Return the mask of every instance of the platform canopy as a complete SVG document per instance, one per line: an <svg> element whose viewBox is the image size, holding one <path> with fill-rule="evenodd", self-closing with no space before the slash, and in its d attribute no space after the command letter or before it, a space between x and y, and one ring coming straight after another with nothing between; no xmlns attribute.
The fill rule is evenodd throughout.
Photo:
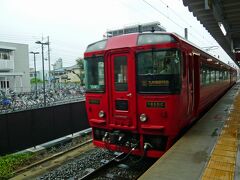
<svg viewBox="0 0 240 180"><path fill-rule="evenodd" d="M219 44L226 52L236 63L240 67L240 0L183 0L183 4L188 7L189 11L194 13L193 14L215 39Z"/></svg>

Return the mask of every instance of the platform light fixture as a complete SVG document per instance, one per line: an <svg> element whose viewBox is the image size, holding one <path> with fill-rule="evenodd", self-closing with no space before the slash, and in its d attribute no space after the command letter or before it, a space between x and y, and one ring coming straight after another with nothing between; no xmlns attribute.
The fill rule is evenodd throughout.
<svg viewBox="0 0 240 180"><path fill-rule="evenodd" d="M218 22L218 24L224 36L226 36L227 33L225 28L222 22Z"/></svg>

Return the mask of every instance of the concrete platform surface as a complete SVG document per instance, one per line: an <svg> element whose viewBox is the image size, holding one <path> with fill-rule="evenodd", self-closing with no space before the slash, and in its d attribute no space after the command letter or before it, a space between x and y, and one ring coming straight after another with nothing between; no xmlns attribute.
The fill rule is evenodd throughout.
<svg viewBox="0 0 240 180"><path fill-rule="evenodd" d="M154 165L139 178L141 180L194 180L201 179L203 175L205 169L208 165L209 160L216 143L227 120L232 109L232 106L240 87L240 82L233 87L194 125L182 138L175 143L173 147L168 150ZM235 179L240 178L239 173L239 157L237 157L236 168Z"/></svg>

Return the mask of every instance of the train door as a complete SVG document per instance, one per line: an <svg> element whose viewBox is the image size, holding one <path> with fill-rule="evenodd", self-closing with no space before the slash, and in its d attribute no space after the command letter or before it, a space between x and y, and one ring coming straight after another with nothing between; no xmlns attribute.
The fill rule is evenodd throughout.
<svg viewBox="0 0 240 180"><path fill-rule="evenodd" d="M195 116L197 115L198 107L199 107L200 95L200 54L198 53L193 53L193 90L194 94L193 97L194 101L193 106L193 112Z"/></svg>
<svg viewBox="0 0 240 180"><path fill-rule="evenodd" d="M200 86L199 73L199 54L197 53L193 53L188 56L188 100L189 98L188 107L188 112L189 116L196 115L199 102L199 94L200 94L199 90Z"/></svg>
<svg viewBox="0 0 240 180"><path fill-rule="evenodd" d="M128 50L115 51L111 51L108 56L108 62L110 62L110 71L109 75L110 79L110 91L109 95L110 103L109 109L110 115L109 122L109 126L113 128L124 129L132 129L130 130L136 129L136 96L135 73L134 56L131 51L127 49Z"/></svg>
<svg viewBox="0 0 240 180"><path fill-rule="evenodd" d="M188 85L188 90L187 88L188 96L188 115L191 116L193 112L194 106L194 60L192 56L193 55L188 55L188 79L187 77Z"/></svg>

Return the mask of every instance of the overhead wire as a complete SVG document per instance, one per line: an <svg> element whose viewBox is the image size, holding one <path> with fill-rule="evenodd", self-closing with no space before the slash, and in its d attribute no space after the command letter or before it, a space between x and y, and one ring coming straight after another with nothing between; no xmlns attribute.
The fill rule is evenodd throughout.
<svg viewBox="0 0 240 180"><path fill-rule="evenodd" d="M187 21L183 18L182 18L181 14L179 14L170 7L170 5L166 4L164 1L160 0L159 1L163 4L170 10L171 10L172 13L176 15L175 16L179 18L180 19L191 28L194 29L194 32L199 32L195 27L188 23L190 22ZM203 37L204 39L212 45L214 45L214 44ZM195 37L197 36L193 35L190 31L189 34L190 34Z"/></svg>
<svg viewBox="0 0 240 180"><path fill-rule="evenodd" d="M215 56L216 56L217 53L218 55L218 57L220 52L221 58L223 61L225 58L225 61L230 58L231 61L231 59L224 50L223 51L221 47L218 43L211 35L210 33L209 35L211 38L213 42L209 41L208 38L204 38L204 35L203 38L201 38L190 32L189 33L190 35L194 37L199 41L208 46L209 46L210 43L211 46L215 46L216 45L220 47L220 49L216 52L215 53L211 52L212 55ZM182 28L184 27L180 26L179 25L179 24L175 22L169 17L158 9L151 4L145 0L142 0L143 2L159 13L179 27ZM165 3L165 4L168 8L170 6ZM172 10L174 12L175 16L177 14ZM196 33L196 29L195 31L192 32ZM178 17L182 17L180 16L178 15ZM161 0L159 1L163 2ZM181 18L180 18L181 20L183 19ZM190 27L192 27L191 24ZM196 34L199 35L199 34L200 33ZM189 23L188 24L189 26Z"/></svg>
<svg viewBox="0 0 240 180"><path fill-rule="evenodd" d="M218 52L211 52L212 55L215 56L221 51L224 52L223 54L221 53L224 59L229 59L227 54L218 43L212 36L209 32L207 32L212 41L208 41L210 40L208 38L204 38L204 34L203 37L203 38L206 42L210 43L206 46L218 46L219 50ZM189 22L185 21L185 19L181 17L182 16L178 14L177 11L173 11L175 10L171 8L170 5L166 4L163 0L158 0L163 4L169 9L180 19L187 24L193 29L195 30L193 31L194 33L199 32L193 25L192 27L190 23L189 25ZM196 37L193 33L189 32L189 34L195 37ZM205 29L204 31L206 31ZM199 34L201 33L197 33Z"/></svg>
<svg viewBox="0 0 240 180"><path fill-rule="evenodd" d="M146 0L142 0L142 1L157 12L173 23L177 26L181 28L182 29L184 29L184 27L180 24L175 21L170 17L161 11L156 7L147 1ZM5 34L0 34L0 36L10 37L14 39L18 39L18 38L22 39L35 40L41 40L41 36L37 36L25 33L24 36L20 36ZM61 53L66 54L73 55L71 54L76 52L71 49L71 50L67 48L61 47L62 48L56 47L56 45L55 43L53 47L51 47L51 51L54 52L54 50L60 50ZM170 6L161 0L159 1L166 6L172 12L178 17L185 23L189 25L189 23L184 20L181 15L177 14ZM204 43L206 43L207 39L204 41L190 32L188 33L193 36L197 39ZM33 46L31 47L40 51L40 46L38 45L34 45L36 46ZM60 41L62 40L58 40L54 39L54 41ZM46 40L46 38L45 36L43 40ZM135 11L138 8L134 8ZM51 38L51 42L53 41ZM66 42L61 41L64 43ZM126 6L126 4L123 5ZM149 14L148 15L149 17Z"/></svg>
<svg viewBox="0 0 240 180"><path fill-rule="evenodd" d="M184 27L177 23L164 13L162 12L157 8L150 3L145 0L142 0L142 1L153 9L160 14L173 23L177 26L181 28L182 29L184 29ZM204 41L200 38L196 36L191 33L190 34L200 41L205 44L207 42L205 41Z"/></svg>
<svg viewBox="0 0 240 180"><path fill-rule="evenodd" d="M138 13L142 15L144 12L144 16L148 16L149 18L153 18L151 16L144 11L141 11L141 8L137 8L137 6L131 6L128 4L126 4L123 0L119 0L121 1L117 1L119 2L125 7L129 9L130 11L135 13L136 12L140 12Z"/></svg>
<svg viewBox="0 0 240 180"><path fill-rule="evenodd" d="M184 29L184 27L183 27L174 21L162 12L151 4L145 0L142 0L143 2L149 5L149 6L160 14L164 16L164 17L168 19L173 23L179 27Z"/></svg>

